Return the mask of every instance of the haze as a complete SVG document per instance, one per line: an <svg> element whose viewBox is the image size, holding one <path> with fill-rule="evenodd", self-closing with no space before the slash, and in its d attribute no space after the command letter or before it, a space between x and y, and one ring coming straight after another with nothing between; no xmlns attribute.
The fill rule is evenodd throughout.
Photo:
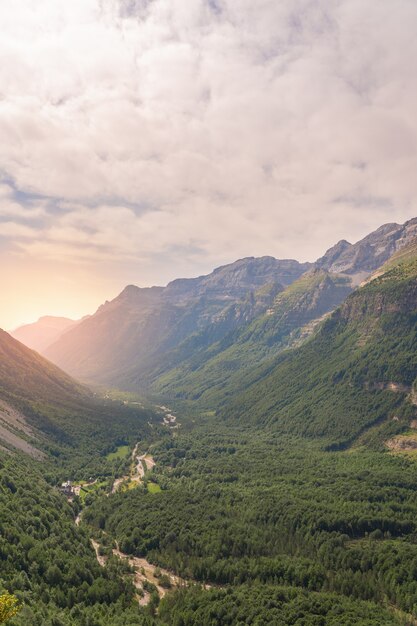
<svg viewBox="0 0 417 626"><path fill-rule="evenodd" d="M178 276L195 276L239 257L265 255L313 260L342 237L355 241L384 222L401 222L416 215L417 181L417 76L416 3L412 0L362 2L355 0L311 1L181 0L3 0L0 12L0 254L2 292L0 327L11 328L47 313L80 317L132 282L139 285L162 284Z"/></svg>

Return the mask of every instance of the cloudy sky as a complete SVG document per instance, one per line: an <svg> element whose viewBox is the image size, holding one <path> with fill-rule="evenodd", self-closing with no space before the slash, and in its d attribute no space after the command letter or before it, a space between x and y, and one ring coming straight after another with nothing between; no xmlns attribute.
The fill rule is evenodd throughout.
<svg viewBox="0 0 417 626"><path fill-rule="evenodd" d="M95 309L99 303L116 295L127 284L163 284L174 277L198 275L242 256L265 255L313 260L342 237L355 241L384 222L400 222L417 215L417 4L416 0L101 0L2 0L0 7L0 267L1 287L0 327L10 328L46 313L78 316Z"/></svg>

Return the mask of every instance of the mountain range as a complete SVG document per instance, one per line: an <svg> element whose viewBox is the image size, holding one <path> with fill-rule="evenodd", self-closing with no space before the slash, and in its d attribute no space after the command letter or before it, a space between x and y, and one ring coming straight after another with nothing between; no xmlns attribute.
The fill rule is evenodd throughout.
<svg viewBox="0 0 417 626"><path fill-rule="evenodd" d="M417 235L417 217L402 225L386 224L355 244L341 240L314 263L300 263L295 260L278 260L271 257L246 258L216 269L210 275L189 279L178 279L163 287L140 288L130 284L113 300L102 305L95 314L68 329L43 351L44 355L70 374L88 382L160 394L181 394L181 388L192 389L188 382L198 377L204 382L192 394L204 395L204 388L223 384L224 377L233 376L233 371L276 355L286 348L297 345L310 336L322 318L342 302L352 290Z"/></svg>

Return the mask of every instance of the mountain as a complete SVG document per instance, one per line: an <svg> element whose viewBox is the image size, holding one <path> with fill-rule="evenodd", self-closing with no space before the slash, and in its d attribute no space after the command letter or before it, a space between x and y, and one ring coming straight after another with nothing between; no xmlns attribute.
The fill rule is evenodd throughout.
<svg viewBox="0 0 417 626"><path fill-rule="evenodd" d="M67 331L44 352L47 357L70 374L87 381L130 389L139 389L178 395L199 396L211 385L223 385L222 378L260 358L267 358L309 336L321 317L337 306L354 286L365 279L394 253L408 244L417 233L417 218L402 225L390 224L384 225L357 243L339 242L314 264L302 264L292 260L277 260L272 257L246 258L216 269L209 275L196 278L175 280L166 287L140 288L130 285L116 298L100 307L94 315ZM305 273L307 278L274 304L277 295L298 280ZM309 275L313 268L326 274ZM224 355L215 361L219 352Z"/></svg>
<svg viewBox="0 0 417 626"><path fill-rule="evenodd" d="M197 343L198 336L193 337L183 343L177 350L167 354L163 365L149 376L152 380L151 388L154 393L175 398L188 399L197 399L209 409L223 397L227 388L229 393L238 391L243 373L276 355L283 350L305 340L314 330L318 322L344 300L352 290L349 278L330 273L324 270L315 269L309 271L273 298L272 302L255 317L247 323L221 337L207 346Z"/></svg>
<svg viewBox="0 0 417 626"><path fill-rule="evenodd" d="M201 333L210 328L214 335L210 334L206 340L211 341L238 327L259 313L262 307L267 307L276 293L302 275L311 266L291 260L280 261L270 257L255 258L251 257L217 269L207 276L191 279L176 280L164 287L140 288L130 285L114 300L101 306L95 314L66 333L45 352L46 356L68 372L84 380L123 386L126 379L131 378L140 379L149 369L165 359L166 353L175 348L195 333ZM250 293L258 291L257 304L251 306ZM260 294L260 288L270 289L270 297Z"/></svg>
<svg viewBox="0 0 417 626"><path fill-rule="evenodd" d="M18 340L30 348L42 353L45 349L59 338L65 331L79 323L79 320L73 320L65 317L43 316L36 322L21 326L10 332L11 336Z"/></svg>
<svg viewBox="0 0 417 626"><path fill-rule="evenodd" d="M284 432L296 433L309 437L323 437L331 440L335 446L347 446L373 426L387 430L408 428L416 412L413 402L417 371L417 243L413 242L399 252L378 271L371 280L351 294L346 300L324 323L315 337L297 350L281 354L275 361L250 372L240 384L246 389L232 399L223 413L224 417L258 424Z"/></svg>

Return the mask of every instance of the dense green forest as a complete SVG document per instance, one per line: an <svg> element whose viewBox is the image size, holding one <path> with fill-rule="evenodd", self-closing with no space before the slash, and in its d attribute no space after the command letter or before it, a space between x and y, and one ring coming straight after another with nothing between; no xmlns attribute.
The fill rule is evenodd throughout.
<svg viewBox="0 0 417 626"><path fill-rule="evenodd" d="M141 489L98 501L85 513L87 521L117 537L124 551L141 556L145 555L156 564L173 569L183 576L223 587L262 584L289 585L319 592L333 592L396 607L405 612L417 612L417 545L415 541L417 506L417 478L415 461L382 452L351 450L347 452L328 452L304 440L271 435L256 435L253 430L243 431L210 421L205 428L200 426L197 433L162 442L154 451L159 462L157 478L163 490L158 494L150 494Z"/></svg>
<svg viewBox="0 0 417 626"><path fill-rule="evenodd" d="M18 459L2 455L0 461L0 557L1 561L0 578L0 591L6 590L16 595L22 608L10 623L20 626L65 626L74 624L98 626L152 623L133 601L134 590L122 563L115 559L104 569L98 563L87 532L74 524L74 511L62 496L45 482L40 471L22 458Z"/></svg>

